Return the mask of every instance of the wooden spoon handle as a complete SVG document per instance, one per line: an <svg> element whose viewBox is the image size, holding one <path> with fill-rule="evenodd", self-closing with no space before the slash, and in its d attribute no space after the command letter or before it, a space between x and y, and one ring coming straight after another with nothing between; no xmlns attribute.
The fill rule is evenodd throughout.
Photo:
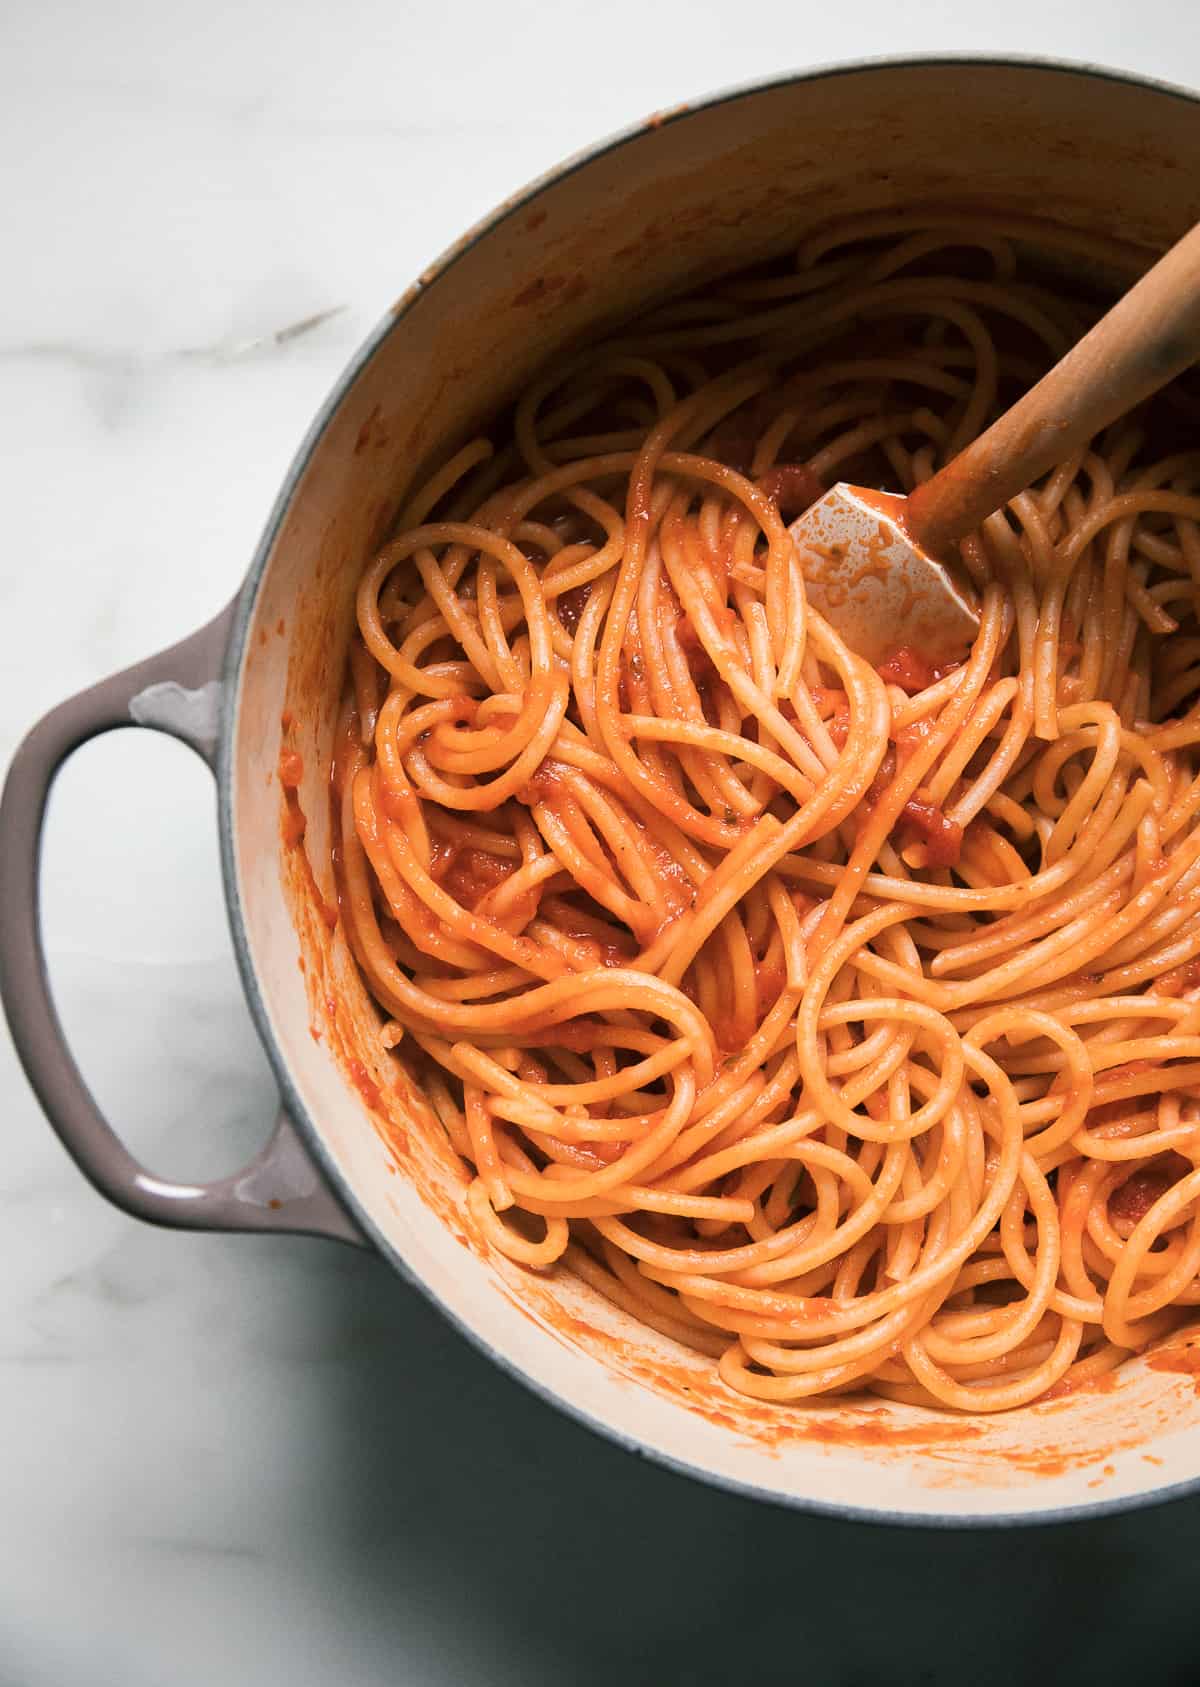
<svg viewBox="0 0 1200 1687"><path fill-rule="evenodd" d="M905 518L912 540L932 555L943 555L993 512L1117 418L1200 358L1200 228L1198 224L1161 258L1048 374L986 431L909 496Z"/></svg>

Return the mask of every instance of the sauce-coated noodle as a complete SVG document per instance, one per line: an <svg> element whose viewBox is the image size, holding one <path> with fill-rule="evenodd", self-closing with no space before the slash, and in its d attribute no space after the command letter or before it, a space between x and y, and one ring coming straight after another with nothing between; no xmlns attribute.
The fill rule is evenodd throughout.
<svg viewBox="0 0 1200 1687"><path fill-rule="evenodd" d="M335 772L342 918L368 984L472 1178L466 1206L491 1246L534 1269L564 1263L649 1325L712 1356L728 1385L773 1401L856 1390L966 1410L1003 1410L1098 1376L1200 1304L1200 457L1177 444L1198 412L1183 385L1116 426L986 523L961 549L983 605L979 636L963 663L937 673L912 649L870 668L808 606L787 523L835 478L908 491L973 436L1081 333L1095 308L1024 271L1021 242L994 222L910 223L865 220L672 306L560 364L527 390L492 440L473 440L409 503L399 536L364 571Z"/></svg>

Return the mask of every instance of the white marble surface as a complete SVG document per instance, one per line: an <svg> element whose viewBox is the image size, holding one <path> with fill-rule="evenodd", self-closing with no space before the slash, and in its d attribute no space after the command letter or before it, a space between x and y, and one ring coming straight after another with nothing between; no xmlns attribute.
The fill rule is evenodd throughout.
<svg viewBox="0 0 1200 1687"><path fill-rule="evenodd" d="M613 1683L832 1681L1012 1679L1014 1632L1066 1681L1107 1679L1132 1628L1094 1618L1106 1582L1159 1638L1164 1682L1185 1652L1192 1606L1177 1604L1200 1531L1196 1507L1039 1537L1039 1572L1013 1625L997 1595L1013 1553L998 1540L909 1539L771 1513L664 1476L591 1439L497 1375L379 1265L315 1241L185 1237L142 1227L105 1206L71 1167L45 1124L0 1033L0 1687L149 1687L153 1684ZM9 0L0 9L0 508L0 761L36 715L75 689L193 629L233 592L305 424L365 330L426 261L503 194L587 141L656 107L790 65L893 50L985 48L1073 55L1200 84L1200 13L1176 0L893 4L607 0L605 5L374 0L109 4ZM63 1014L101 1101L156 1170L197 1175L229 1168L255 1144L273 1105L271 1084L241 1004L223 919L207 772L177 745L125 733L85 752L61 779L46 853L46 920ZM951 1590L966 1647L942 1670L916 1640ZM885 1666L893 1623L907 1633L907 1664ZM280 342L281 329L329 310L312 331ZM863 1586L873 1588L877 1623L858 1615Z"/></svg>

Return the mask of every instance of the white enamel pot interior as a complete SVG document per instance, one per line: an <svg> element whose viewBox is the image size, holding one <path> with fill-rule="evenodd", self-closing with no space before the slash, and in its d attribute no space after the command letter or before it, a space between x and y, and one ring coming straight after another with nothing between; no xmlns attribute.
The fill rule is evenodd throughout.
<svg viewBox="0 0 1200 1687"><path fill-rule="evenodd" d="M627 1446L718 1485L807 1508L895 1521L993 1522L1044 1519L1158 1498L1200 1481L1200 1403L1191 1378L1131 1362L1109 1392L1082 1393L1004 1415L966 1419L872 1401L769 1407L731 1394L704 1361L631 1321L564 1272L538 1276L488 1254L463 1211L464 1178L413 1082L378 1045L377 1021L340 934L322 920L303 857L283 841L277 768L285 709L295 719L287 739L304 757L305 852L319 893L333 899L326 775L357 579L409 488L565 341L710 274L785 248L831 218L884 207L965 206L1049 219L1159 250L1200 215L1200 104L1185 93L1068 65L967 61L882 63L817 72L734 93L667 116L570 163L497 212L441 260L401 300L353 365L303 446L242 596L227 664L232 693L221 757L224 865L247 990L293 1116L335 1187L382 1252L500 1364L572 1414Z"/></svg>

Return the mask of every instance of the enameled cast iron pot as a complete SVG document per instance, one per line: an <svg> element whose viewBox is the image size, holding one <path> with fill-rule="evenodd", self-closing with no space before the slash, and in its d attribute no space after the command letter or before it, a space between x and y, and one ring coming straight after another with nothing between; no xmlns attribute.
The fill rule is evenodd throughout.
<svg viewBox="0 0 1200 1687"><path fill-rule="evenodd" d="M358 576L410 486L553 352L582 331L717 272L787 246L830 217L890 207L954 205L1041 216L1159 251L1200 216L1200 99L1182 91L1069 65L971 60L872 63L804 73L666 114L568 163L497 211L421 277L363 347L303 442L238 599L194 637L66 702L37 725L14 759L0 807L0 980L15 1044L49 1119L82 1169L109 1199L142 1218L177 1227L311 1232L375 1248L496 1361L543 1396L625 1446L721 1486L814 1510L900 1522L1013 1523L1133 1505L1200 1486L1200 1400L1191 1378L1132 1361L1112 1388L974 1421L877 1402L771 1407L731 1395L703 1361L630 1321L566 1273L545 1279L488 1254L463 1211L463 1179L416 1089L378 1048L377 1016L321 903L332 896L326 771ZM48 787L62 759L95 734L132 723L171 733L197 749L216 773L225 893L247 998L283 1093L279 1125L265 1149L240 1175L203 1187L163 1181L138 1165L94 1105L66 1044L49 995L38 925L38 849ZM309 824L302 848L291 846L276 772L286 720L306 770L299 798Z"/></svg>

